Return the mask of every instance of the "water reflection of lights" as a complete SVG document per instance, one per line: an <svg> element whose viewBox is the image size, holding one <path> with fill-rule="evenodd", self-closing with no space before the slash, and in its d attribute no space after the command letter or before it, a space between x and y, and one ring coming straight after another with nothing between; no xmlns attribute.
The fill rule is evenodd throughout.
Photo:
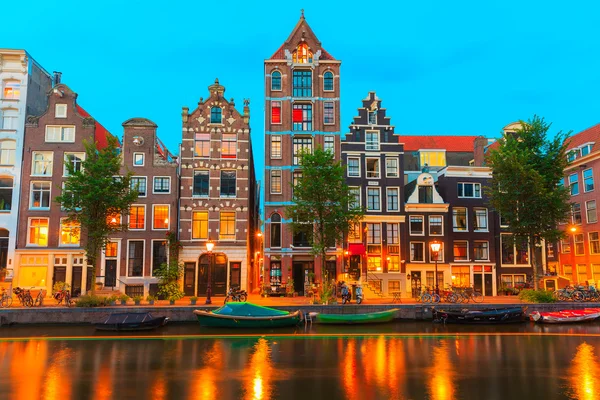
<svg viewBox="0 0 600 400"><path fill-rule="evenodd" d="M219 380L219 372L223 369L224 357L224 353L220 342L216 342L203 354L203 364L206 366L197 370L192 380L195 384L194 389L190 394L190 399L204 399L208 400L218 398L217 378Z"/></svg>
<svg viewBox="0 0 600 400"><path fill-rule="evenodd" d="M456 376L455 368L450 357L450 347L447 340L441 340L438 345L434 347L433 352L432 367L429 368L428 373L429 377L428 386L429 395L432 400L448 400L455 399L455 392L456 392L454 380Z"/></svg>
<svg viewBox="0 0 600 400"><path fill-rule="evenodd" d="M349 397L356 393L356 377L357 373L356 368L357 363L356 358L357 357L356 350L356 339L349 339L346 344L344 351L343 364L342 368L343 372L343 384L345 392ZM343 345L344 339L338 339L339 343Z"/></svg>
<svg viewBox="0 0 600 400"><path fill-rule="evenodd" d="M595 348L584 342L578 346L575 356L572 361L569 376L569 380L572 398L579 400L592 400L597 399L600 391L600 363L594 353Z"/></svg>
<svg viewBox="0 0 600 400"><path fill-rule="evenodd" d="M252 356L246 370L246 393L250 399L259 400L271 398L272 390L272 386L273 370L271 356L271 350L269 342L262 338L257 341L254 347Z"/></svg>

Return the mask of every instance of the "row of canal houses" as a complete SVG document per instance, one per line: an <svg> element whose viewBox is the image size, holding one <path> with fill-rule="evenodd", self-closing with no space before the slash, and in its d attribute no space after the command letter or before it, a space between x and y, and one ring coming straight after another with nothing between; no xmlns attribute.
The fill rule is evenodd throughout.
<svg viewBox="0 0 600 400"><path fill-rule="evenodd" d="M0 50L0 81L2 85L0 147L0 268L5 285L51 288L54 282L67 281L75 294L84 293L95 284L132 295L154 293L157 281L152 272L168 258L167 233L175 233L181 244L180 261L184 267L182 287L186 295L205 296L210 275L213 295L223 295L230 285L256 292L262 287L278 294L293 279L295 292L303 294L309 284L322 282L324 271L337 280L368 282L367 297L401 292L403 297L416 295L424 287L435 287L436 279L440 289L448 285L472 286L489 296L530 280L533 275L526 246L508 244L506 227L487 203L484 188L492 176L485 164L485 153L498 143L482 136L410 136L396 133L390 116L375 92L367 93L349 127L340 126L340 62L324 49L302 15L286 41L264 64L265 156L263 225L259 224L259 184L255 177L250 130L250 103L245 99L241 113L218 80L208 87L208 97L199 99L197 106L181 108L182 133L178 157L174 156L158 138L156 124L144 117L125 120L120 141L124 172L131 171L139 196L127 218L115 215L111 222L128 226L126 231L113 235L99 262L97 282L91 282L91 268L87 265L82 247L85 239L53 200L60 193L67 174L65 162L79 168L85 156L83 140L94 140L100 148L107 145L110 133L81 106L75 92L61 81L61 73L49 74L23 50ZM328 250L324 260L311 254L307 235L292 233L285 208L293 202L293 186L302 175L298 153L320 147L331 151L344 165L353 201L365 210L365 215L344 240ZM551 242L539 249L545 273L559 277L546 280L549 286L600 278L600 254L594 192L594 163L600 154L595 147L600 131L596 126L573 137L572 164L564 174L574 199L573 218L565 228L575 225L574 234L558 248ZM430 246L433 241L441 242L441 250L435 259ZM516 131L518 123L505 126L504 134ZM215 242L214 252L206 253L206 241Z"/></svg>

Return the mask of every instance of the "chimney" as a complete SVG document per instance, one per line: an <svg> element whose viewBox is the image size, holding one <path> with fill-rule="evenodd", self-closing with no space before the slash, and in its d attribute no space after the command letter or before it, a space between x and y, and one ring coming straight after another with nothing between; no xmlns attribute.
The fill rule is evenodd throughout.
<svg viewBox="0 0 600 400"><path fill-rule="evenodd" d="M55 86L61 83L61 78L62 72L54 71L53 70L54 78L54 84Z"/></svg>
<svg viewBox="0 0 600 400"><path fill-rule="evenodd" d="M484 152L485 148L488 144L488 139L482 136L477 136L474 141L474 166L480 167L484 165Z"/></svg>

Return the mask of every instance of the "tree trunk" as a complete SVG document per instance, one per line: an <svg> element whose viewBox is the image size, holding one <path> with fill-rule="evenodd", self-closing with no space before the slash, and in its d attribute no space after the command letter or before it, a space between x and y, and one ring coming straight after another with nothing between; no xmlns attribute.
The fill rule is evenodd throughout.
<svg viewBox="0 0 600 400"><path fill-rule="evenodd" d="M92 266L91 287L91 294L95 296L96 288L96 283L95 285L96 279L96 257L88 257L87 260L87 264Z"/></svg>
<svg viewBox="0 0 600 400"><path fill-rule="evenodd" d="M535 238L532 235L529 239L529 249L531 257L531 261L533 273L533 282L534 290L538 290L538 285L539 287L538 280L538 260L536 252Z"/></svg>

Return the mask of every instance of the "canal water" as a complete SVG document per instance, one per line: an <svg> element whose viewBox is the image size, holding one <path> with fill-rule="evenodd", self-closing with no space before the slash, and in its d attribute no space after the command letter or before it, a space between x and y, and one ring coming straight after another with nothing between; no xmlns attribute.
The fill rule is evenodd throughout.
<svg viewBox="0 0 600 400"><path fill-rule="evenodd" d="M364 328L308 326L296 329L258 332L223 331L203 329L194 324L171 325L144 336L127 334L101 335L89 327L0 327L0 399L304 399L416 399L448 400L453 399L569 399L600 400L600 323L568 326L543 326L530 324L496 327L475 327L447 326L423 322L400 322Z"/></svg>

